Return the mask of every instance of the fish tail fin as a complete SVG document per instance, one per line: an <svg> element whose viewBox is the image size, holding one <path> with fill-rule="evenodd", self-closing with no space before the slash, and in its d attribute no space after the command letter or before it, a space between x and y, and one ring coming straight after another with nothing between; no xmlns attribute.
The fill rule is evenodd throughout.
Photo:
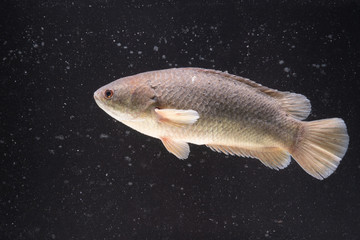
<svg viewBox="0 0 360 240"><path fill-rule="evenodd" d="M326 119L307 122L302 122L303 126L299 132L296 143L291 152L291 154L297 162L307 173L316 178L321 180L331 175L336 169L346 152L348 147L349 139L346 126L343 120L339 118L332 118L330 119Z"/></svg>

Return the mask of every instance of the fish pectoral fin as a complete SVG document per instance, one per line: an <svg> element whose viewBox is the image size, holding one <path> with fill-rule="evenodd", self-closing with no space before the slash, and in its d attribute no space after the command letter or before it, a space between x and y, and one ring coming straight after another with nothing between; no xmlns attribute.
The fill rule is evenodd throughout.
<svg viewBox="0 0 360 240"><path fill-rule="evenodd" d="M208 147L214 151L225 153L227 155L235 155L243 157L257 158L266 166L270 168L278 170L284 168L288 166L290 162L290 154L284 150L280 148L276 147L257 148L249 149L241 147L237 147L220 145L215 145L209 144Z"/></svg>
<svg viewBox="0 0 360 240"><path fill-rule="evenodd" d="M171 153L175 155L177 158L182 159L187 159L189 155L190 151L190 149L188 143L184 142L185 141L173 140L172 139L165 137L160 137L160 139L164 145L167 150Z"/></svg>
<svg viewBox="0 0 360 240"><path fill-rule="evenodd" d="M158 121L162 123L164 123L176 126L180 126L191 125L195 123L199 118L200 117L197 111L193 110L189 110L169 109L155 109L155 112L158 117Z"/></svg>

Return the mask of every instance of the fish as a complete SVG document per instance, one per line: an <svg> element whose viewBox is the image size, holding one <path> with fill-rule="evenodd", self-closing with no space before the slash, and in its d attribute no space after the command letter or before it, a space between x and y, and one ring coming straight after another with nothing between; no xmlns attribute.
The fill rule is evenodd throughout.
<svg viewBox="0 0 360 240"><path fill-rule="evenodd" d="M349 142L349 138L346 125L341 118L333 118L311 121L304 121L309 115L311 111L310 101L303 95L286 91L281 91L269 88L248 79L225 72L215 70L198 68L173 68L146 72L118 79L96 90L94 94L94 98L98 106L112 117L129 127L141 133L160 140L168 151L180 159L187 159L190 152L189 143L199 145L205 145L214 151L234 156L254 158L260 160L265 166L277 170L286 168L291 163L291 157L310 175L320 180L327 178L335 171L347 150Z"/></svg>

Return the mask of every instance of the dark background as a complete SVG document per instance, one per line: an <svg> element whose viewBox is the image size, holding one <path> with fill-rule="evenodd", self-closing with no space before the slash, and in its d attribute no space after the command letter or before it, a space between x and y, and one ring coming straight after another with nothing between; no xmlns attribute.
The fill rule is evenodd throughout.
<svg viewBox="0 0 360 240"><path fill-rule="evenodd" d="M222 3L218 1L159 1L154 3L135 1L17 1L1 1L0 12L0 71L0 127L0 239L359 239L360 227L359 95L360 87L360 4L355 1L347 1L315 3L311 1L284 1L280 3L261 1L243 1ZM256 160L231 157L216 153L205 147L192 145L189 160L180 161L166 151L159 140L149 138L115 121L95 105L92 92L103 85L118 78L150 70L191 66L221 70L249 78L269 87L305 94L311 101L313 110L309 120L340 116L347 124L350 137L349 149L336 172L326 180L319 181L306 174L295 162L282 171L270 170Z"/></svg>

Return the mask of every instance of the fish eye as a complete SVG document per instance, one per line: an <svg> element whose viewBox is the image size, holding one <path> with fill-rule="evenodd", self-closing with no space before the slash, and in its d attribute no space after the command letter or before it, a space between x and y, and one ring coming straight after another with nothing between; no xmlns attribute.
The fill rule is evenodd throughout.
<svg viewBox="0 0 360 240"><path fill-rule="evenodd" d="M104 96L105 94L105 98L107 99L111 99L113 95L114 92L111 90L106 90Z"/></svg>

